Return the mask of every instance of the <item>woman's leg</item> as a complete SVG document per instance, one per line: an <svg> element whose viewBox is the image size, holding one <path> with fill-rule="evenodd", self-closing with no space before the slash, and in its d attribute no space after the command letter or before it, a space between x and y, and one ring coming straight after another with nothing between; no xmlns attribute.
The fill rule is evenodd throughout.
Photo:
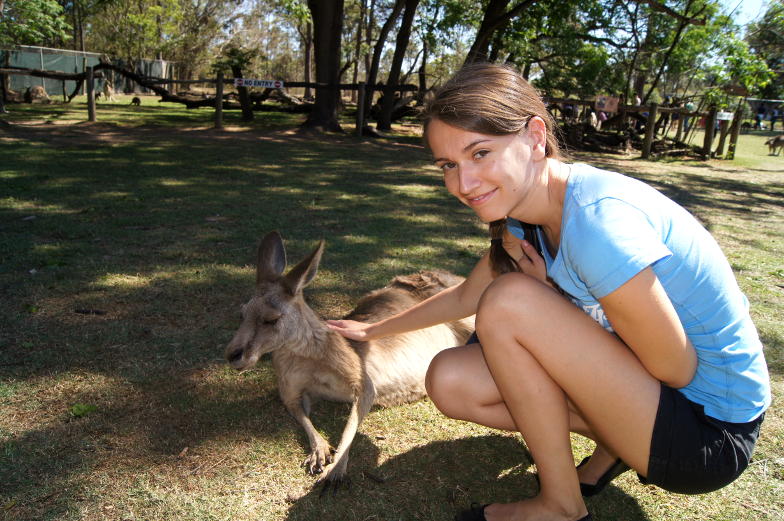
<svg viewBox="0 0 784 521"><path fill-rule="evenodd" d="M523 436L537 466L541 487L540 495L536 499L510 505L494 505L486 510L488 520L532 517L536 519L577 519L585 513L569 439L571 403L607 454L617 455L644 476L647 472L651 436L659 399L660 384L644 368L629 348L568 301L538 281L521 274L509 274L497 279L486 291L480 303L477 319L477 328L488 368L514 423Z"/></svg>
<svg viewBox="0 0 784 521"><path fill-rule="evenodd" d="M518 431L487 366L479 343L443 350L431 363L426 378L426 384L428 395L441 412L450 418L467 421L502 430ZM593 484L609 469L618 457L598 442L595 451L588 462L578 470L580 483ZM596 437L569 401L569 415L570 431L577 433L596 441Z"/></svg>
<svg viewBox="0 0 784 521"><path fill-rule="evenodd" d="M500 430L518 431L487 366L481 347L478 343L442 350L430 364L426 378L426 389L431 400L444 415L454 419L468 421ZM570 402L570 430L592 439L596 438Z"/></svg>

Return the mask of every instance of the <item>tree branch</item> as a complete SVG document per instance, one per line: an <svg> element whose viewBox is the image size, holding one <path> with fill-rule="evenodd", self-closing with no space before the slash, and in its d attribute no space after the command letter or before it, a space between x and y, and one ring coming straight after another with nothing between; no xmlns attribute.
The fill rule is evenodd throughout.
<svg viewBox="0 0 784 521"><path fill-rule="evenodd" d="M653 10L664 13L685 23L695 25L706 25L706 18L696 18L704 11L705 7L704 5L693 17L683 15L675 11L663 3L655 0L631 0L636 3L647 4Z"/></svg>

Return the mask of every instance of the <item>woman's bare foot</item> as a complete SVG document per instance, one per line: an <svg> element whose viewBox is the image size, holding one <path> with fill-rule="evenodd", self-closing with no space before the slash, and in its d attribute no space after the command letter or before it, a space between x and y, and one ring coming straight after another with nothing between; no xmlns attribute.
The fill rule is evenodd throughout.
<svg viewBox="0 0 784 521"><path fill-rule="evenodd" d="M484 509L484 514L487 521L575 521L587 516L587 509L581 498L571 501L569 506L562 501L555 502L541 496L514 503L489 505Z"/></svg>

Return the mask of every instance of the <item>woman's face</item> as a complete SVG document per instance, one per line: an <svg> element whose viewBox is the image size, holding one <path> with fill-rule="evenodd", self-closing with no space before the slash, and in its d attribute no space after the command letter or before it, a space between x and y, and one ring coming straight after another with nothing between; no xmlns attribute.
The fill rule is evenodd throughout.
<svg viewBox="0 0 784 521"><path fill-rule="evenodd" d="M458 128L435 119L428 124L427 139L434 156L434 162L443 172L445 184L449 192L475 211L482 221L489 222L506 217L522 204L534 182L535 174L532 147L526 131L520 133L496 136L477 133Z"/></svg>

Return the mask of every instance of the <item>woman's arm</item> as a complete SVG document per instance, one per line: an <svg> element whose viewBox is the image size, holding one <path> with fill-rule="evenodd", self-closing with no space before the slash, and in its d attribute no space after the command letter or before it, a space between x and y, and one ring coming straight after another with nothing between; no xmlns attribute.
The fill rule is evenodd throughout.
<svg viewBox="0 0 784 521"><path fill-rule="evenodd" d="M435 295L396 315L373 324L364 323L348 320L328 320L327 324L329 328L348 338L364 341L423 328L459 319L475 314L481 295L493 279L487 254L476 265L466 280Z"/></svg>
<svg viewBox="0 0 784 521"><path fill-rule="evenodd" d="M686 386L692 379L696 370L697 360L696 352L681 324L678 316L667 294L650 266L649 266L611 293L599 300L606 315L616 333L630 348L653 377L671 387L678 388Z"/></svg>

